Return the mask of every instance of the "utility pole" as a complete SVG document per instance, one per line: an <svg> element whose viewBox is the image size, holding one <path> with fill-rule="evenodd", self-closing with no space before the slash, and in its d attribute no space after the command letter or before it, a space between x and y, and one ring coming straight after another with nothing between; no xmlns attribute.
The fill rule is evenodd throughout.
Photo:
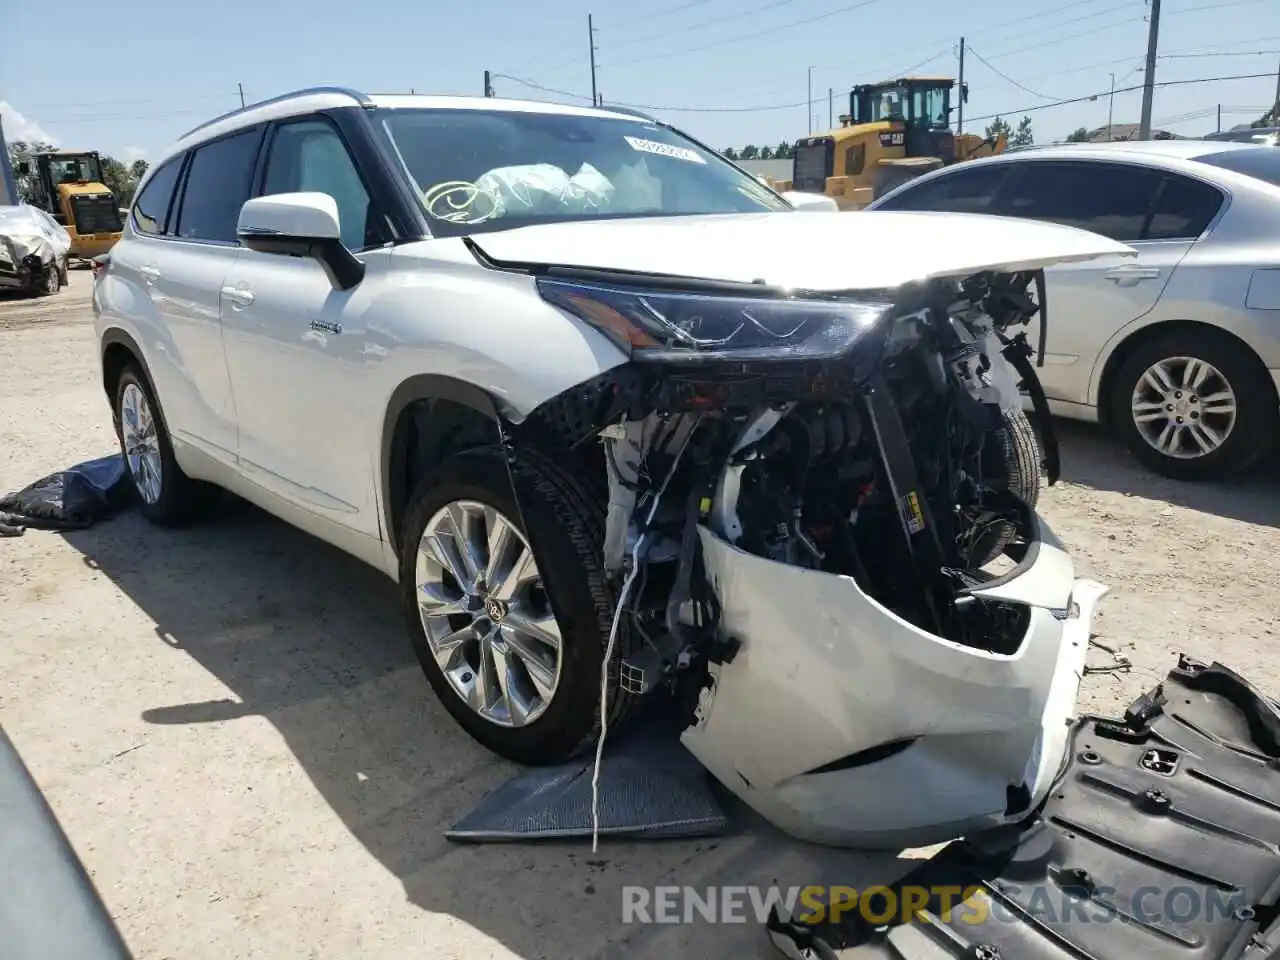
<svg viewBox="0 0 1280 960"><path fill-rule="evenodd" d="M597 83L595 59L596 46L592 15L588 14L590 65L591 72L592 104L594 106L598 105Z"/></svg>
<svg viewBox="0 0 1280 960"><path fill-rule="evenodd" d="M957 133L963 133L964 113L964 94L965 38L961 36L959 48L958 91L958 97L959 99L958 108Z"/></svg>
<svg viewBox="0 0 1280 960"><path fill-rule="evenodd" d="M493 97L494 93L491 81L491 74L489 70L484 70L484 97L489 98Z"/></svg>
<svg viewBox="0 0 1280 960"><path fill-rule="evenodd" d="M1110 73L1111 85L1109 100L1107 131L1107 140L1109 143L1112 139L1113 116L1115 83L1115 73Z"/></svg>
<svg viewBox="0 0 1280 960"><path fill-rule="evenodd" d="M828 128L830 129L834 127L833 96L833 88L829 87L828 96L828 105L829 113Z"/></svg>
<svg viewBox="0 0 1280 960"><path fill-rule="evenodd" d="M1138 140L1149 140L1151 136L1151 122L1153 102L1161 0L1150 0L1151 5L1148 42L1145 66L1143 95L1139 135Z"/></svg>
<svg viewBox="0 0 1280 960"><path fill-rule="evenodd" d="M813 132L813 108L812 85L812 73L813 69L811 65L807 70L808 80L808 132L811 136Z"/></svg>
<svg viewBox="0 0 1280 960"><path fill-rule="evenodd" d="M1222 128L1222 109L1221 104L1217 104L1217 132L1221 134Z"/></svg>
<svg viewBox="0 0 1280 960"><path fill-rule="evenodd" d="M242 83L238 83L238 88L240 101L242 110L245 106L245 97Z"/></svg>
<svg viewBox="0 0 1280 960"><path fill-rule="evenodd" d="M1272 109L1272 126L1280 126L1280 66L1277 67L1277 76L1276 95L1275 102Z"/></svg>

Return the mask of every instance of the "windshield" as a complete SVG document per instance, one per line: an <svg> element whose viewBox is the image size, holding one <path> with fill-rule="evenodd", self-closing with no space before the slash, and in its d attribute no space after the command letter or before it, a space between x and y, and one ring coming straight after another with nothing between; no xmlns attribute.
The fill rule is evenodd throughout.
<svg viewBox="0 0 1280 960"><path fill-rule="evenodd" d="M50 158L50 165L53 183L65 183L81 181L90 182L102 182L101 171L97 159L89 155L80 155L76 156L54 157Z"/></svg>
<svg viewBox="0 0 1280 960"><path fill-rule="evenodd" d="M1199 162L1247 175L1273 185L1280 186L1280 148L1260 145L1256 148L1245 148L1202 155L1194 158Z"/></svg>
<svg viewBox="0 0 1280 960"><path fill-rule="evenodd" d="M378 117L424 204L434 235L457 236L547 222L601 218L721 214L789 210L789 206L769 189L722 158L670 130L648 121L557 113L455 109L385 109Z"/></svg>
<svg viewBox="0 0 1280 960"><path fill-rule="evenodd" d="M912 114L914 122L920 126L935 130L949 130L949 87L930 87L928 88L916 88L912 95Z"/></svg>
<svg viewBox="0 0 1280 960"><path fill-rule="evenodd" d="M866 117L858 117L860 122L874 122L905 119L907 92L904 87L899 86L869 91L865 94Z"/></svg>

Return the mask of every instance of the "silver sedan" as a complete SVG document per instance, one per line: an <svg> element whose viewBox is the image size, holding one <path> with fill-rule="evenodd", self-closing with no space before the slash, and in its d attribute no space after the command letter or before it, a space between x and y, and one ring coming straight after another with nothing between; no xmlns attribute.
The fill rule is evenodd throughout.
<svg viewBox="0 0 1280 960"><path fill-rule="evenodd" d="M1152 470L1181 480L1211 479L1242 471L1274 448L1280 420L1280 149L1258 144L1179 140L1040 147L948 167L912 180L873 203L868 209L937 211L989 214L1066 223L1125 242L1139 254L1054 267L1046 271L1048 313L1045 364L1038 373L1055 415L1102 422L1122 437L1134 455ZM1028 336L1033 344L1040 333L1033 327Z"/></svg>

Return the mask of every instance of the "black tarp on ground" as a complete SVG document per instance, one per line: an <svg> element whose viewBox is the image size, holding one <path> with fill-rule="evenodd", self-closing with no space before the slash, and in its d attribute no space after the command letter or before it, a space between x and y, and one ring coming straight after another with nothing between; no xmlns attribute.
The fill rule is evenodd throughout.
<svg viewBox="0 0 1280 960"><path fill-rule="evenodd" d="M110 516L129 505L132 499L133 490L122 455L118 454L85 462L42 478L16 492L0 498L0 536L20 536L28 528L56 530L82 529Z"/></svg>

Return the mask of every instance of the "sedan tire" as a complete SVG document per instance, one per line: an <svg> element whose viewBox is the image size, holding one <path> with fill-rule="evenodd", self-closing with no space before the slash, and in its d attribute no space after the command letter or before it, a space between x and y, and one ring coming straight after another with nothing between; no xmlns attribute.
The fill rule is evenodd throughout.
<svg viewBox="0 0 1280 960"><path fill-rule="evenodd" d="M1280 420L1275 389L1265 368L1247 348L1225 334L1210 330L1180 330L1164 334L1140 345L1124 360L1113 383L1109 403L1112 423L1135 457L1152 471L1174 479L1193 481L1221 479L1248 469L1273 448Z"/></svg>

